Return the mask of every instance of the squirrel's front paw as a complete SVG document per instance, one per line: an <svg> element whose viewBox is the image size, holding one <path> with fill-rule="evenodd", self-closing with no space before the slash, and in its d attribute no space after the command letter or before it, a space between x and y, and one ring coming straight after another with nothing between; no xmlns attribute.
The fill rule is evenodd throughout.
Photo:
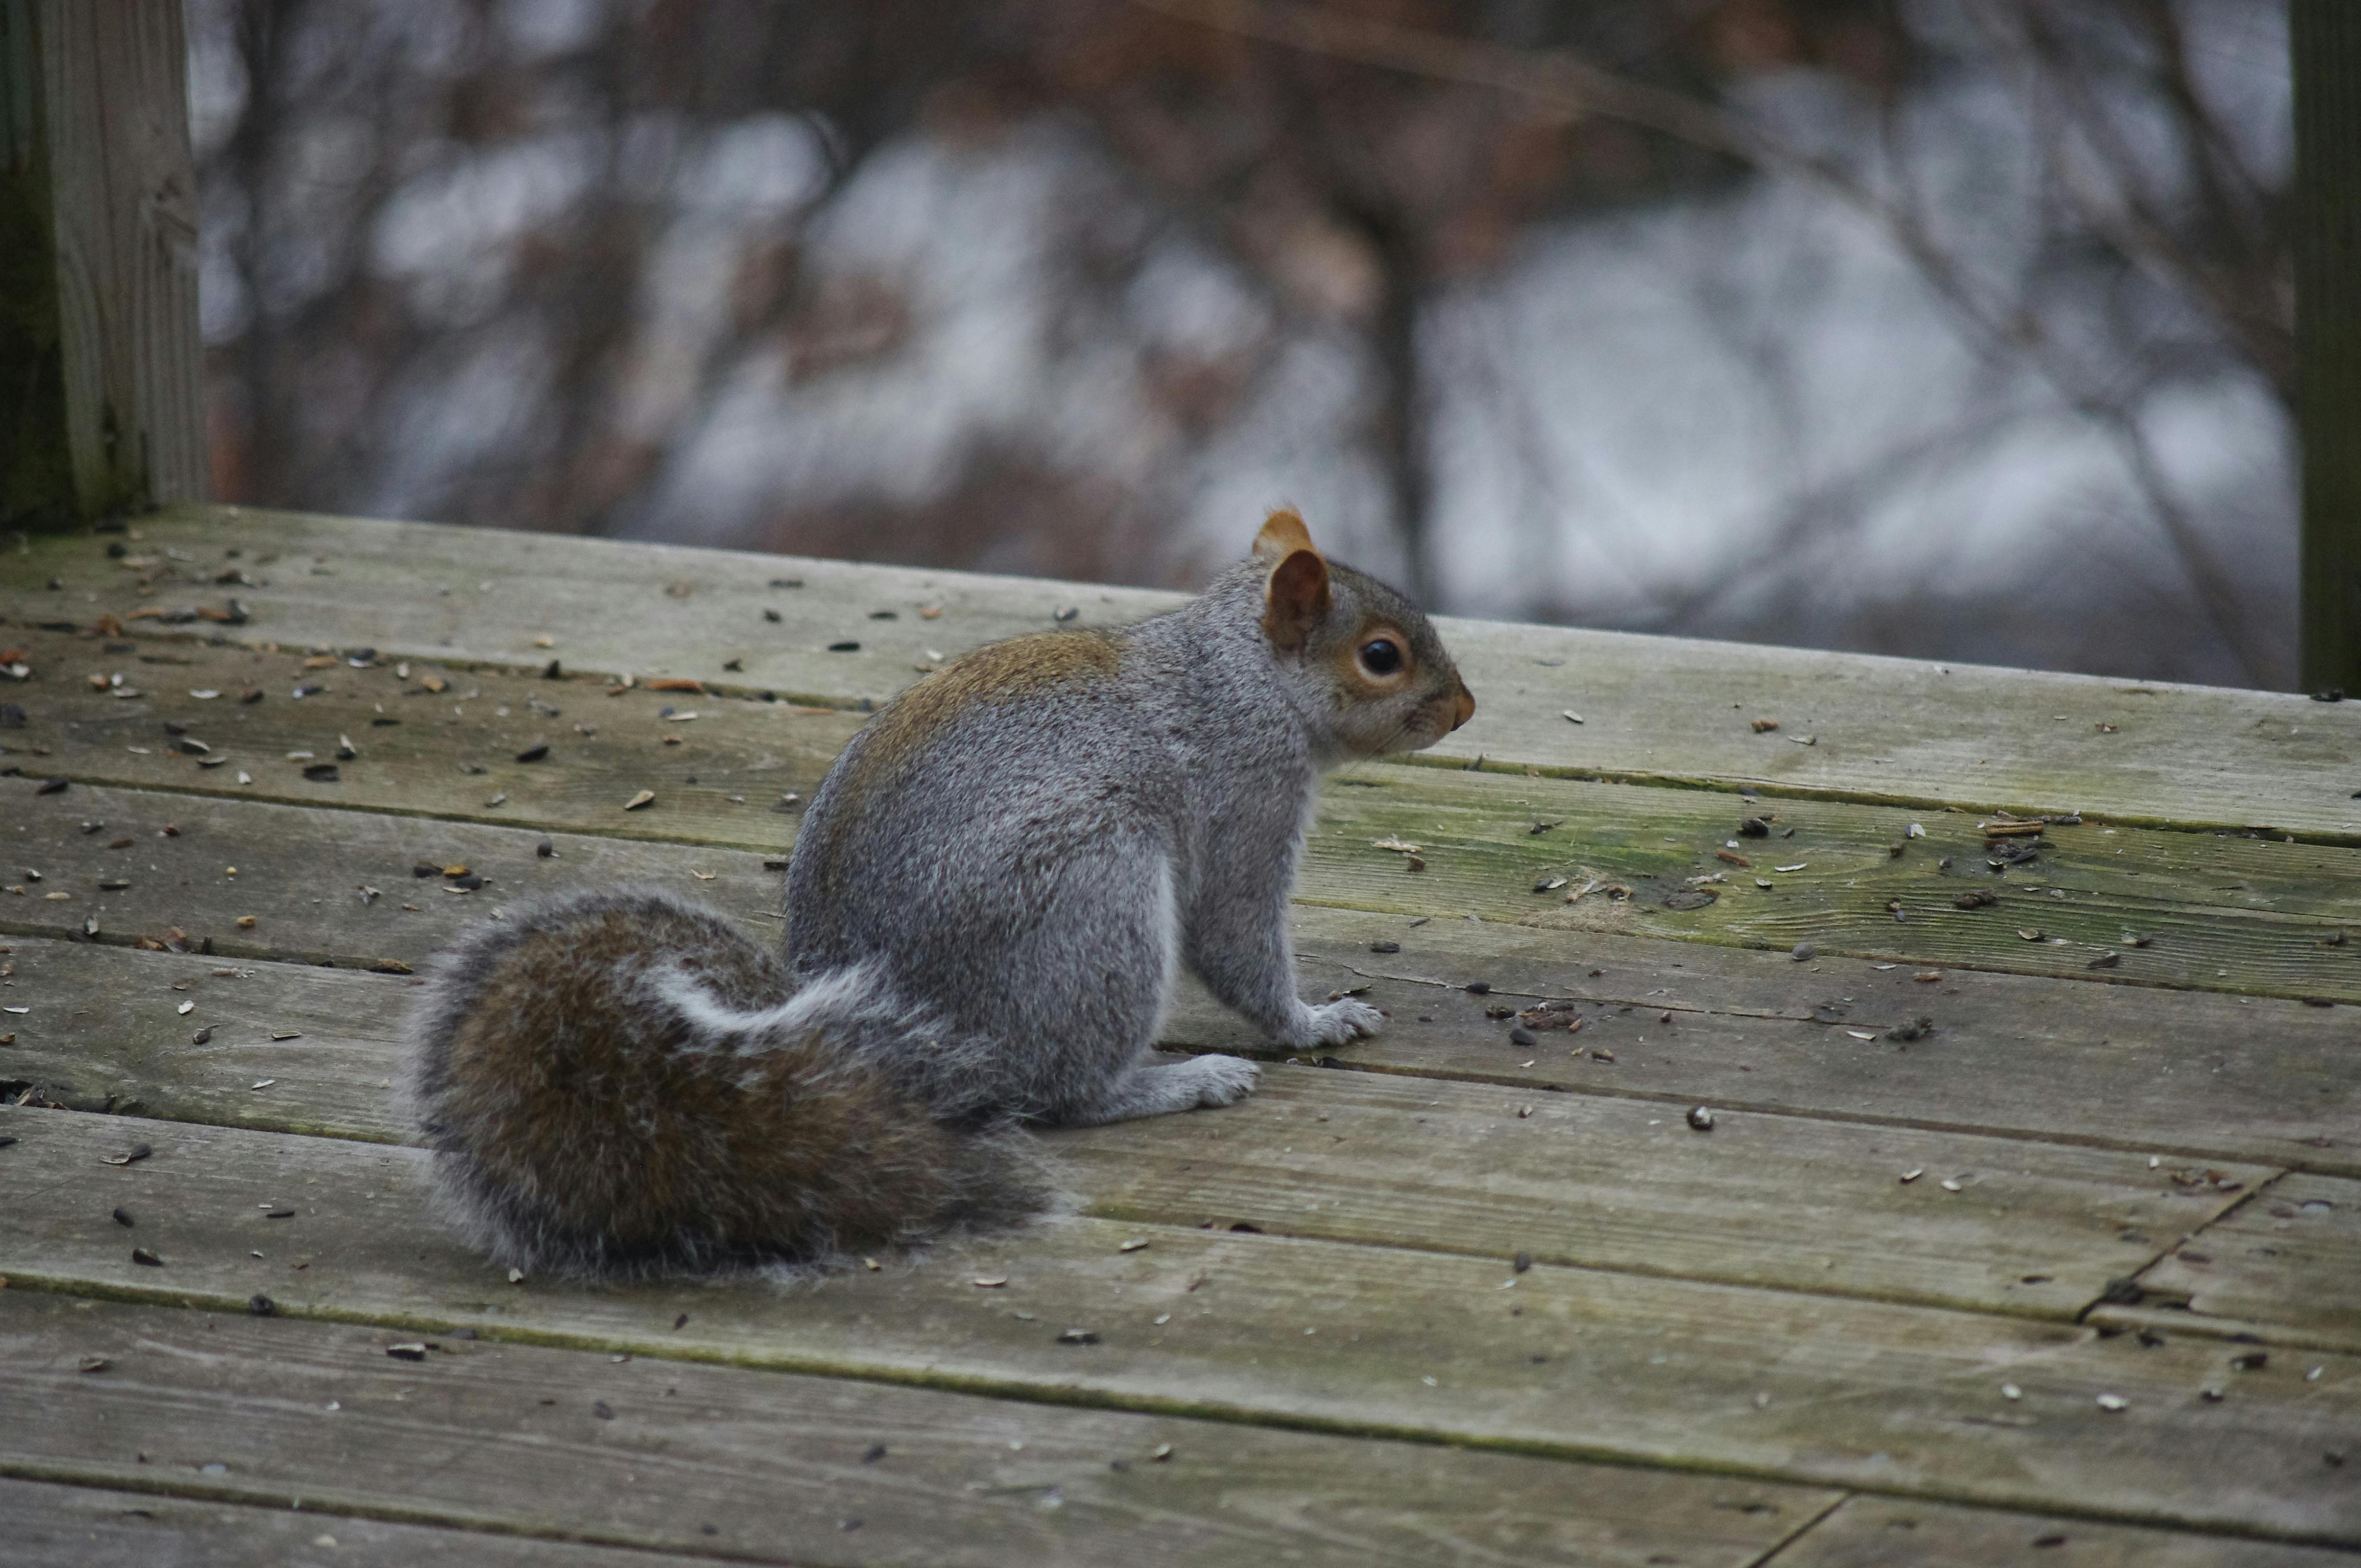
<svg viewBox="0 0 2361 1568"><path fill-rule="evenodd" d="M1234 1103L1252 1091L1259 1080L1258 1065L1245 1058L1224 1055L1211 1054L1193 1058L1180 1068L1164 1069L1169 1071L1184 1070L1196 1091L1197 1107L1217 1107Z"/></svg>
<svg viewBox="0 0 2361 1568"><path fill-rule="evenodd" d="M1358 1000L1349 998L1328 1003L1304 1006L1286 1044L1298 1047L1341 1045L1376 1033L1383 1024L1383 1015L1378 1008Z"/></svg>

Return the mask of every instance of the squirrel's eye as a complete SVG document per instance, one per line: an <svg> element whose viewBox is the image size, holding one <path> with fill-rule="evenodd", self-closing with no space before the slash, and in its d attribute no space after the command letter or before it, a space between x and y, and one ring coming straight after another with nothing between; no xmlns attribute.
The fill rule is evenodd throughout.
<svg viewBox="0 0 2361 1568"><path fill-rule="evenodd" d="M1402 668L1403 659L1400 647L1389 639L1379 638L1366 644L1359 650L1359 659L1364 667L1373 674L1389 675Z"/></svg>

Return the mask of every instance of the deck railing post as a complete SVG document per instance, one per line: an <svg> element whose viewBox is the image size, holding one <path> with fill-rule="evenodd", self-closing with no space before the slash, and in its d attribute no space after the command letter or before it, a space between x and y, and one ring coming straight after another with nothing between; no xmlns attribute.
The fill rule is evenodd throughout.
<svg viewBox="0 0 2361 1568"><path fill-rule="evenodd" d="M2301 677L2310 690L2338 688L2361 696L2361 6L2349 0L2293 0L2290 17L2297 173L2293 214L2297 331L2301 359L2299 417L2302 452Z"/></svg>
<svg viewBox="0 0 2361 1568"><path fill-rule="evenodd" d="M57 528L170 501L203 499L207 485L196 286L196 204L188 115L185 38L181 0L0 0L0 526Z"/></svg>

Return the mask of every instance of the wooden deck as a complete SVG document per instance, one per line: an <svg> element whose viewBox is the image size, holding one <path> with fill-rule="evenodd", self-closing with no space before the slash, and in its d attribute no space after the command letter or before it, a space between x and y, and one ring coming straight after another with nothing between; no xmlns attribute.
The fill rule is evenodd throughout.
<svg viewBox="0 0 2361 1568"><path fill-rule="evenodd" d="M1266 1055L1264 1089L1237 1108L1051 1137L1072 1211L987 1241L791 1290L755 1281L592 1290L503 1277L434 1225L389 1090L412 969L514 894L631 875L671 883L766 926L804 797L862 717L939 657L1078 610L1089 625L1168 604L1154 593L209 508L0 553L0 639L31 671L0 688L0 1554L12 1563L630 1563L718 1557L804 1563L2316 1564L2357 1561L2361 1508L2361 704L1464 621L1445 628L1482 710L1437 752L1333 780L1299 894L1306 993L1366 988L1389 1028L1319 1062L1280 1059L1201 996L1183 1003L1170 1044ZM2065 815L2029 858L1995 871L1994 813Z"/></svg>

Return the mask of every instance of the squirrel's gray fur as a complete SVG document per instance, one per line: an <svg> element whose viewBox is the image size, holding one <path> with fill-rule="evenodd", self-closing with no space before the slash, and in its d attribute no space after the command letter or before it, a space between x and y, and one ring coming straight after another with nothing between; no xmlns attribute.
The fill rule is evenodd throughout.
<svg viewBox="0 0 2361 1568"><path fill-rule="evenodd" d="M1336 1045L1378 1027L1379 1014L1355 999L1311 1006L1296 996L1286 909L1321 771L1347 759L1427 746L1472 713L1473 702L1426 618L1394 590L1319 555L1291 511L1265 525L1255 554L1179 610L1124 628L1027 637L972 652L887 705L839 757L805 815L787 874L785 954L765 953L723 917L651 888L588 893L512 907L445 956L412 1017L409 1091L446 1199L469 1239L505 1266L592 1276L818 1259L1023 1215L1043 1201L1038 1176L1008 1131L1018 1123L1080 1126L1235 1102L1254 1087L1256 1066L1226 1055L1159 1061L1152 1050L1180 964L1282 1047Z"/></svg>

